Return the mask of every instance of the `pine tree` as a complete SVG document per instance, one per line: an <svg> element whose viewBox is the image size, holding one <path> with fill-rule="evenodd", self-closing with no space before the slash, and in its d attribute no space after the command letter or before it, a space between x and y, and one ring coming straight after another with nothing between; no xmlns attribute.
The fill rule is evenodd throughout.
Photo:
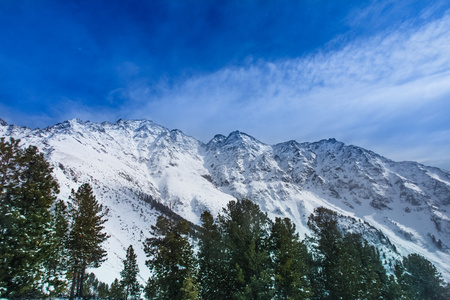
<svg viewBox="0 0 450 300"><path fill-rule="evenodd" d="M159 299L158 295L157 294L157 288L158 290L156 276L153 277L150 277L147 282L143 289L144 294L145 298L151 300L155 299Z"/></svg>
<svg viewBox="0 0 450 300"><path fill-rule="evenodd" d="M360 284L362 280L362 273L365 271L361 269L359 253L358 252L357 245L353 243L353 236L346 236L346 238L338 241L338 251L334 258L336 262L334 271L337 272L331 277L335 280L329 284L332 297L331 299L357 299L361 298Z"/></svg>
<svg viewBox="0 0 450 300"><path fill-rule="evenodd" d="M450 283L447 283L443 286L442 291L442 299L450 299Z"/></svg>
<svg viewBox="0 0 450 300"><path fill-rule="evenodd" d="M433 264L421 255L415 254L409 254L408 256L403 258L403 263L396 266L396 276L400 284L408 297L415 299L433 300L444 299L443 297L445 290L444 290L442 277Z"/></svg>
<svg viewBox="0 0 450 300"><path fill-rule="evenodd" d="M312 281L314 293L316 295L321 299L338 299L336 293L337 284L340 278L339 269L339 263L338 259L342 240L342 235L339 231L337 224L337 213L323 207L317 207L308 219L308 225L316 236L315 246L313 250L314 264L315 273Z"/></svg>
<svg viewBox="0 0 450 300"><path fill-rule="evenodd" d="M99 281L96 277L94 273L90 273L86 275L84 279L83 290L83 297L86 298L91 299L97 296L98 296L98 291Z"/></svg>
<svg viewBox="0 0 450 300"><path fill-rule="evenodd" d="M45 272L44 263L47 257L53 255L55 244L54 233L51 222L52 217L51 208L59 191L58 185L52 175L52 168L35 146L30 146L23 150L19 145L21 141L12 139L7 143L3 137L0 141L0 252L2 256L0 263L0 295L7 298L24 297L39 297L44 285L53 284L45 281Z"/></svg>
<svg viewBox="0 0 450 300"><path fill-rule="evenodd" d="M275 222L272 226L270 238L270 246L273 263L275 284L275 290L274 299L309 299L312 295L312 290L309 282L309 278L311 271L311 263L312 259L305 245L299 241L299 236L294 225L289 218L282 219L277 217Z"/></svg>
<svg viewBox="0 0 450 300"><path fill-rule="evenodd" d="M106 217L107 211L102 205L98 203L89 184L82 184L76 192L73 190L70 198L73 202L70 206L70 213L72 222L68 240L70 259L70 265L72 273L71 300L74 296L83 297L84 276L88 267L94 268L98 267L105 259L107 252L102 248L102 244L108 237L107 233L103 232L104 227L103 224L107 221Z"/></svg>
<svg viewBox="0 0 450 300"><path fill-rule="evenodd" d="M116 278L111 285L109 291L108 298L111 300L121 300L125 299L125 292L123 287L120 283L118 279Z"/></svg>
<svg viewBox="0 0 450 300"><path fill-rule="evenodd" d="M379 252L359 235L350 233L343 237L338 228L337 213L319 206L309 218L308 224L316 235L316 241L314 249L315 255L316 273L314 277L314 287L319 299L388 299L395 294L395 286L391 284L381 261Z"/></svg>
<svg viewBox="0 0 450 300"><path fill-rule="evenodd" d="M98 298L103 299L105 299L109 297L109 288L108 284L107 284L103 282L99 282L98 289Z"/></svg>
<svg viewBox="0 0 450 300"><path fill-rule="evenodd" d="M198 244L199 248L198 256L199 262L199 272L200 292L203 299L218 300L224 299L229 296L227 274L230 271L225 259L226 253L225 253L221 234L218 226L214 221L213 216L206 210L201 216L202 227L200 232Z"/></svg>
<svg viewBox="0 0 450 300"><path fill-rule="evenodd" d="M370 300L372 299L389 298L390 282L385 268L383 265L379 250L370 244L359 235L353 235L356 239L355 243L359 252L360 259L359 264L362 271L362 281L360 277L360 291L362 291L361 297Z"/></svg>
<svg viewBox="0 0 450 300"><path fill-rule="evenodd" d="M266 214L261 211L258 205L247 199L237 201L230 201L219 216L218 221L220 229L223 233L225 250L228 255L224 263L228 264L232 268L228 275L230 297L233 299L272 299L273 293L271 280L272 272L270 262L270 254L268 250L268 239L270 227L270 222Z"/></svg>
<svg viewBox="0 0 450 300"><path fill-rule="evenodd" d="M389 275L388 280L385 291L383 291L383 299L389 300L406 299L407 299L405 292L406 291L403 291L401 286L396 279L394 275Z"/></svg>
<svg viewBox="0 0 450 300"><path fill-rule="evenodd" d="M149 259L145 262L155 277L150 279L146 290L146 294L149 298L154 297L158 299L176 300L185 297L185 290L183 290L183 286L190 277L191 283L195 285L196 279L195 275L196 263L192 248L187 237L189 230L188 223L184 220L178 221L170 220L161 215L157 219L156 226L152 226L154 237L146 240L144 244L144 250Z"/></svg>
<svg viewBox="0 0 450 300"><path fill-rule="evenodd" d="M181 289L182 299L183 300L196 300L203 299L200 297L199 284L195 279L193 276L189 276L183 281L183 285Z"/></svg>
<svg viewBox="0 0 450 300"><path fill-rule="evenodd" d="M362 238L361 235L349 233L340 242L340 250L337 256L338 265L338 271L341 276L339 277L334 290L334 295L344 298L353 299L361 298L362 299L376 299L383 298L382 292L384 289L384 284L387 279L385 270L381 263L379 253Z"/></svg>
<svg viewBox="0 0 450 300"><path fill-rule="evenodd" d="M59 295L66 290L68 284L65 277L67 271L68 257L69 253L68 252L68 213L66 204L62 200L58 200L53 207L53 212L51 224L54 231L53 237L54 241L53 243L54 247L52 253L45 259L45 268L47 271L45 275L45 281L48 282L51 287L51 291L48 292L49 296Z"/></svg>
<svg viewBox="0 0 450 300"><path fill-rule="evenodd" d="M137 256L134 251L134 250L131 244L127 249L126 258L123 262L124 266L122 271L120 272L121 278L120 282L124 289L125 293L125 299L131 298L132 299L139 299L140 291L140 286L137 278L139 270L137 263Z"/></svg>

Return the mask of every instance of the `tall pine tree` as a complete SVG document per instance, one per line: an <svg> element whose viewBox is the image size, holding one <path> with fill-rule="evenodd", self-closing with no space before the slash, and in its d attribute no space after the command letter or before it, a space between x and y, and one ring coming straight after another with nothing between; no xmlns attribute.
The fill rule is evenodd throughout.
<svg viewBox="0 0 450 300"><path fill-rule="evenodd" d="M64 292L67 287L67 282L65 279L67 270L68 258L69 253L68 252L68 212L66 204L62 200L58 200L54 205L52 211L53 213L51 223L54 231L53 238L54 239L52 252L45 260L45 268L47 271L45 275L45 281L48 282L49 287L49 296L55 296Z"/></svg>
<svg viewBox="0 0 450 300"><path fill-rule="evenodd" d="M445 291L444 289L442 277L434 265L424 257L418 254L409 254L408 256L403 258L403 263L396 266L396 276L406 295L412 299L419 299L432 300L445 299L444 296Z"/></svg>
<svg viewBox="0 0 450 300"><path fill-rule="evenodd" d="M150 279L146 288L146 294L148 298L152 298L170 300L179 300L186 298L187 294L192 294L188 287L196 288L196 262L192 247L189 242L187 237L189 230L189 226L186 220L176 221L172 220L160 215L157 220L156 225L152 227L154 237L146 240L144 244L144 250L149 258L146 262L154 277Z"/></svg>
<svg viewBox="0 0 450 300"><path fill-rule="evenodd" d="M108 296L107 298L111 300L123 300L125 297L125 292L123 287L120 283L120 282L116 277L109 289Z"/></svg>
<svg viewBox="0 0 450 300"><path fill-rule="evenodd" d="M339 267L339 263L338 259L340 251L342 236L338 228L337 213L323 207L317 207L309 218L308 225L312 230L316 237L316 242L313 250L314 262L314 269L315 273L313 277L313 284L315 293L319 299L339 299L337 295L338 281L340 280Z"/></svg>
<svg viewBox="0 0 450 300"><path fill-rule="evenodd" d="M309 299L312 295L312 291L309 279L311 271L311 263L312 259L305 245L299 241L299 236L294 225L289 218L282 219L277 217L275 222L272 226L270 238L270 248L272 255L275 285L275 290L274 299Z"/></svg>
<svg viewBox="0 0 450 300"><path fill-rule="evenodd" d="M224 247L221 233L218 226L214 221L214 219L210 212L206 211L201 216L202 227L200 232L198 244L199 248L198 256L199 264L199 272L200 292L203 299L219 300L226 299L229 295L229 287L228 274L230 271L230 267L226 261L226 252Z"/></svg>
<svg viewBox="0 0 450 300"><path fill-rule="evenodd" d="M55 243L51 209L59 189L58 185L52 175L52 168L35 146L30 146L23 150L19 145L20 141L11 138L8 143L3 137L0 141L0 252L2 256L0 263L0 295L7 298L24 297L39 297L45 285L53 284L45 281L45 272L44 263L47 257L54 254Z"/></svg>
<svg viewBox="0 0 450 300"><path fill-rule="evenodd" d="M308 224L316 236L316 240L313 252L315 256L315 273L313 277L313 284L318 299L389 299L395 292L390 284L386 271L382 264L379 253L374 247L369 245L359 234L348 234L344 237L339 230L338 225L338 217L336 213L323 207L318 207L309 218Z"/></svg>
<svg viewBox="0 0 450 300"><path fill-rule="evenodd" d="M271 265L270 254L268 250L268 240L270 228L270 222L266 214L261 211L258 205L247 199L243 199L238 201L230 201L219 216L218 221L219 225L224 236L224 245L227 255L225 263L232 268L228 274L229 290L231 299L271 299L273 294L271 279L272 274Z"/></svg>
<svg viewBox="0 0 450 300"><path fill-rule="evenodd" d="M73 189L70 199L73 201L70 205L71 225L68 244L69 248L70 259L69 263L72 274L72 282L70 298L79 297L83 297L84 276L88 267L94 268L99 267L102 262L105 261L107 253L102 244L109 236L105 233L103 224L107 221L106 216L108 211L102 205L98 203L90 185L86 183L80 186L76 193Z"/></svg>
<svg viewBox="0 0 450 300"><path fill-rule="evenodd" d="M139 269L137 263L137 256L134 251L134 249L131 244L127 249L126 258L123 262L124 266L122 271L120 272L121 278L120 284L122 285L125 293L125 299L139 299L140 291L141 288L137 279L139 273Z"/></svg>

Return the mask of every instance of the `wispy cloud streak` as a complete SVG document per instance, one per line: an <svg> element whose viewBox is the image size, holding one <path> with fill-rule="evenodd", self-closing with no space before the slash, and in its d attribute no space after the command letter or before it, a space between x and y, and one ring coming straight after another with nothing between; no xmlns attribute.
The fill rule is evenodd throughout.
<svg viewBox="0 0 450 300"><path fill-rule="evenodd" d="M197 137L207 140L219 132L226 133L235 129L243 130L270 144L294 138L300 141L332 137L378 150L386 149L385 154L401 160L401 154L395 153L393 144L402 144L406 147L417 148L417 153L426 154L423 145L429 139L441 139L441 148L450 149L450 120L446 114L450 109L450 41L448 37L450 25L450 15L446 14L441 18L418 28L406 27L370 38L355 41L338 50L318 52L301 58L273 62L261 61L251 61L243 66L230 66L214 73L192 77L167 87L163 84L149 87L145 85L131 88L126 93L131 102L127 104L127 114L132 117L150 117L170 127L178 127ZM405 159L414 159L414 155L406 155ZM392 145L384 147L379 144Z"/></svg>

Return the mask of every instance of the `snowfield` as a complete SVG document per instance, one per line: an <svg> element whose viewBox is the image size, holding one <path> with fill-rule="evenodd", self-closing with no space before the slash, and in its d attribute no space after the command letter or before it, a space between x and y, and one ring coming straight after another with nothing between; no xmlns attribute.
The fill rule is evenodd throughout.
<svg viewBox="0 0 450 300"><path fill-rule="evenodd" d="M170 208L189 221L199 225L200 214L206 209L216 216L228 201L238 198L247 198L258 204L271 217L290 217L303 237L310 232L306 225L309 215L320 205L342 214L340 225L343 230L359 232L385 254L386 265L403 255L419 252L437 266L446 281L450 281L450 172L412 162L395 162L367 150L331 139L312 143L287 142L275 145L267 145L244 133L236 131L227 136L217 135L209 143L205 144L176 130L171 130L147 120L120 120L115 123L90 123L75 119L43 129L30 129L0 122L0 136L21 139L23 145L36 145L52 165L61 190L59 198L68 201L71 190L86 182L90 183L99 202L109 209L109 219L105 226L111 237L106 243L109 259L98 269L93 270L101 281L111 283L119 274L127 247L132 244L137 254L143 283L149 276L142 244L160 213L147 202L150 198Z"/></svg>

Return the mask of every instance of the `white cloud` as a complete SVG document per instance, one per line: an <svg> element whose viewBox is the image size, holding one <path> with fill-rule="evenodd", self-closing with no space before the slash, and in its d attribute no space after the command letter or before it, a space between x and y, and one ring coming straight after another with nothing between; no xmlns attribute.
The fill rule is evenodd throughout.
<svg viewBox="0 0 450 300"><path fill-rule="evenodd" d="M179 128L194 136L206 141L217 133L227 133L235 129L246 131L264 142L273 143L295 138L300 141L313 141L321 138L334 137L375 150L382 150L381 144L401 139L419 138L415 122L424 124L420 131L423 140L415 145L409 141L405 146L422 149L429 136L435 135L437 129L433 128L430 116L437 119L447 130L439 136L450 142L449 123L443 120L450 92L450 40L447 35L450 24L450 14L441 18L419 28L403 27L394 32L386 33L369 39L355 41L338 50L331 52L318 52L302 58L273 62L258 61L244 66L230 66L214 73L189 78L171 87L162 85L151 90L145 86L131 89L128 93L135 105L128 108L128 115L135 117L148 117L171 128ZM391 158L400 159L394 148L383 155L394 154ZM438 141L438 147L450 147L449 142ZM405 159L415 159L408 155ZM416 150L423 153L427 150ZM430 138L429 142L437 142Z"/></svg>

